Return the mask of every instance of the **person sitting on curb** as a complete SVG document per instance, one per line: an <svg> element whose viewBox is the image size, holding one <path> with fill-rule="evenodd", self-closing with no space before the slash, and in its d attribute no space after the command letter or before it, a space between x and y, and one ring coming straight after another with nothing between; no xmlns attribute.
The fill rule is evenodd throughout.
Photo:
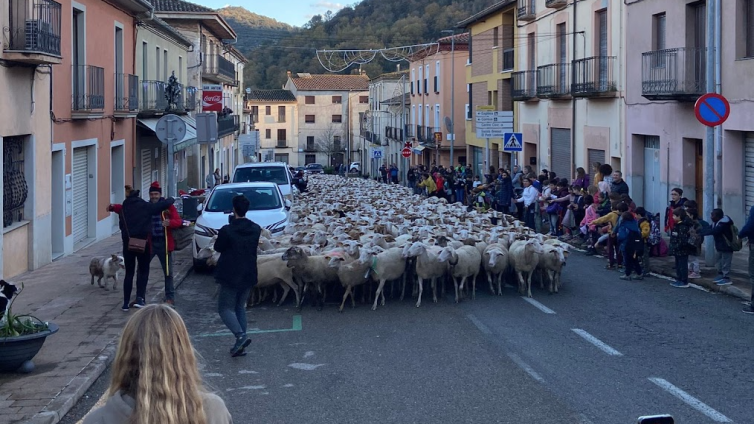
<svg viewBox="0 0 754 424"><path fill-rule="evenodd" d="M749 212L747 221L743 228L739 232L739 237L748 239L749 254L748 261L748 265L749 281L752 287L752 292L750 300L745 306L742 311L747 314L754 314L754 250L751 245L754 238L754 206L752 206Z"/></svg>

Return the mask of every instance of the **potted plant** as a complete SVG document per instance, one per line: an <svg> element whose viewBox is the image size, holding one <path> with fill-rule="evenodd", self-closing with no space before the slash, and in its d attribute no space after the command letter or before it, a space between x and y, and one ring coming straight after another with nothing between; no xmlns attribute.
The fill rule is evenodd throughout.
<svg viewBox="0 0 754 424"><path fill-rule="evenodd" d="M17 315L13 313L12 306L14 302L23 292L24 286L22 282L21 288L11 300L6 313L0 325L0 372L10 372L15 371L30 372L35 368L31 361L41 348L46 338L59 330L58 326L53 323L43 322L32 315Z"/></svg>

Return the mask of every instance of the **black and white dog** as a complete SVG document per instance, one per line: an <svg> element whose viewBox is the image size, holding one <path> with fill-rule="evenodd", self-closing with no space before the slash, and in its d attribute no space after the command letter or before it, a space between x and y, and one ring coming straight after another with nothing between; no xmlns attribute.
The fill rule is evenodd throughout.
<svg viewBox="0 0 754 424"><path fill-rule="evenodd" d="M0 322L4 321L9 306L12 298L19 292L18 288L13 284L9 283L4 280L0 280Z"/></svg>

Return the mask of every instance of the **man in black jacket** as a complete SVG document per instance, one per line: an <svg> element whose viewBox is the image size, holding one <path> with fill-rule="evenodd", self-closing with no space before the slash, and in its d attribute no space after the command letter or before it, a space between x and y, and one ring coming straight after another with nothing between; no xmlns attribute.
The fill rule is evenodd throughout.
<svg viewBox="0 0 754 424"><path fill-rule="evenodd" d="M722 209L717 208L712 210L710 217L713 223L711 227L700 231L699 234L703 236L713 235L716 253L716 264L718 275L714 282L718 286L732 285L732 282L729 276L731 266L733 251L731 244L733 236L732 228L733 222L729 216L725 215Z"/></svg>
<svg viewBox="0 0 754 424"><path fill-rule="evenodd" d="M246 337L247 322L245 308L251 290L257 283L257 250L261 233L261 227L245 217L251 203L245 196L239 195L232 198L233 214L229 217L230 223L221 229L215 242L214 249L221 254L215 270L215 278L220 287L218 302L218 312L223 322L236 337L236 341L230 352L233 357L245 355L244 350L252 341Z"/></svg>

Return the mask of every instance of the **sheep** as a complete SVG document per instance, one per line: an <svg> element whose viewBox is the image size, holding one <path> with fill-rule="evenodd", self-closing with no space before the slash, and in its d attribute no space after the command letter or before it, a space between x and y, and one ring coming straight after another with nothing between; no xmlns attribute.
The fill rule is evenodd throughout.
<svg viewBox="0 0 754 424"><path fill-rule="evenodd" d="M447 270L447 264L444 266L439 266L437 258L441 249L435 246L428 246L421 242L415 242L404 247L402 254L404 258L416 257L416 272L418 279L418 299L416 305L417 309L421 304L421 300L423 289L423 281L426 279L431 280L431 284L433 292L433 302L437 304L436 284L437 278L443 277ZM431 238L430 242L435 242Z"/></svg>
<svg viewBox="0 0 754 424"><path fill-rule="evenodd" d="M315 294L314 303L319 305L318 309L321 310L324 306L324 299L325 293L324 288L326 284L339 282L336 269L329 267L329 261L331 257L321 255L313 256L307 256L303 249L297 246L292 246L284 253L281 258L297 277L301 281L305 288L310 284L314 284Z"/></svg>
<svg viewBox="0 0 754 424"><path fill-rule="evenodd" d="M455 302L459 303L459 286L462 291L467 278L471 278L472 286L472 299L475 299L475 290L476 278L480 271L481 260L482 256L479 252L476 246L464 246L458 249L454 249L449 246L442 249L438 257L438 261L448 263L450 270L450 274L453 280L455 288ZM460 286L457 280L460 279Z"/></svg>
<svg viewBox="0 0 754 424"><path fill-rule="evenodd" d="M279 306L284 302L290 290L293 289L296 299L296 305L299 306L300 302L300 296L299 289L294 281L291 268L281 266L283 253L278 254L258 256L257 262L258 274L258 281L255 288L260 289L278 284L282 286L284 292L278 305ZM249 306L252 303L250 295L247 305Z"/></svg>
<svg viewBox="0 0 754 424"><path fill-rule="evenodd" d="M342 302L339 308L339 312L343 312L345 302L350 294L353 308L356 305L352 291L355 286L363 284L367 281L371 264L371 253L362 249L359 259L348 261L343 257L332 257L328 264L329 267L337 269L337 274L341 284L346 290L343 296Z"/></svg>
<svg viewBox="0 0 754 424"><path fill-rule="evenodd" d="M375 298L372 310L376 310L378 301L381 295L382 302L382 306L385 306L385 299L383 289L386 281L394 280L404 276L403 287L405 291L405 277L404 273L406 266L406 261L402 254L403 249L397 247L388 249L380 253L373 253L369 259L370 263L369 268L372 279L379 284L375 294Z"/></svg>
<svg viewBox="0 0 754 424"><path fill-rule="evenodd" d="M560 284L560 276L563 268L566 264L566 258L565 253L562 248L551 244L545 244L543 248L544 252L542 256L540 256L538 266L549 276L549 294L558 293L558 289Z"/></svg>
<svg viewBox="0 0 754 424"><path fill-rule="evenodd" d="M537 266L539 261L539 257L543 252L542 244L535 238L527 240L518 240L513 243L509 250L511 263L517 275L519 284L519 291L522 295L527 292L528 297L532 297L531 292L531 283L532 275ZM525 280L523 274L528 274Z"/></svg>
<svg viewBox="0 0 754 424"><path fill-rule="evenodd" d="M507 248L501 244L490 244L485 249L483 256L483 264L487 277L490 289L494 296L495 292L493 288L493 280L497 280L497 295L502 296L502 283L503 275L508 266L509 258L509 253Z"/></svg>

